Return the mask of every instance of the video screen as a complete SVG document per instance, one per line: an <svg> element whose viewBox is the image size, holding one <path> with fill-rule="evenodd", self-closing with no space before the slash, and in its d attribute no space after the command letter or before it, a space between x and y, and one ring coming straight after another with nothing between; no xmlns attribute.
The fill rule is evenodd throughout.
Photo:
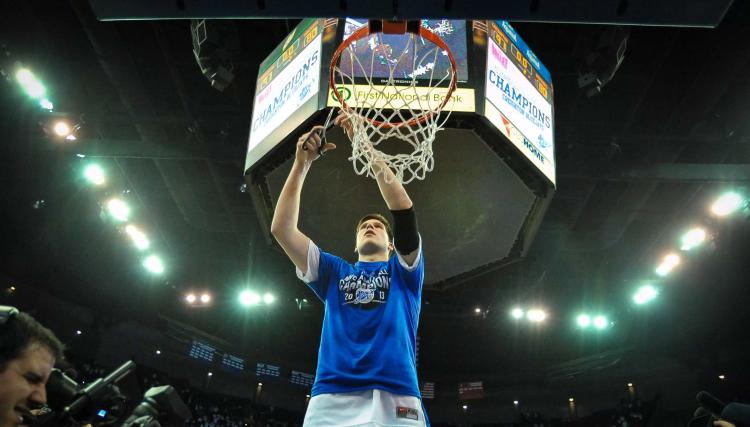
<svg viewBox="0 0 750 427"><path fill-rule="evenodd" d="M432 49L435 45L431 42L417 37L417 47L405 45L412 38L404 35L392 35L378 34L355 42L350 46L360 65L354 60L353 77L358 78L371 77L377 80L388 79L392 67L394 79L410 80L415 77L419 80L428 79L432 76L433 81L439 81L449 72L450 62L446 52L439 51L436 56ZM468 76L466 27L466 20L426 19L422 21L422 26L434 32L448 45L456 60L459 81L466 81ZM366 19L347 18L344 31L344 39L348 38L355 30L368 23ZM352 74L352 59L347 50L342 53L339 66L345 73ZM414 55L417 51L416 66ZM372 75L365 75L371 71Z"/></svg>

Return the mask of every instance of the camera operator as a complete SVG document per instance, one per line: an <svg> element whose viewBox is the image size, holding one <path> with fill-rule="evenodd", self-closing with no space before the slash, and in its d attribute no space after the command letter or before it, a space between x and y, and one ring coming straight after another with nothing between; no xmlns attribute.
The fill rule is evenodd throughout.
<svg viewBox="0 0 750 427"><path fill-rule="evenodd" d="M0 427L12 427L23 425L33 418L31 411L40 407L46 403L46 393L45 386L56 361L62 359L64 346L54 334L29 315L10 307L0 306Z"/></svg>

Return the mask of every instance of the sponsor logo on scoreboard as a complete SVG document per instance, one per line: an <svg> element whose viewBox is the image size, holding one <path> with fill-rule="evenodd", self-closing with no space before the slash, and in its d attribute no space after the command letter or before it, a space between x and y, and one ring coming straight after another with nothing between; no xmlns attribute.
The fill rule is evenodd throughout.
<svg viewBox="0 0 750 427"><path fill-rule="evenodd" d="M336 87L340 97L351 107L408 109L419 110L435 109L444 101L449 88L437 87L401 87L373 85L341 85ZM450 99L444 107L444 111L452 111L471 112L475 111L475 97L473 89L463 88L456 88L452 94ZM328 107L340 106L334 91L330 89L328 99Z"/></svg>

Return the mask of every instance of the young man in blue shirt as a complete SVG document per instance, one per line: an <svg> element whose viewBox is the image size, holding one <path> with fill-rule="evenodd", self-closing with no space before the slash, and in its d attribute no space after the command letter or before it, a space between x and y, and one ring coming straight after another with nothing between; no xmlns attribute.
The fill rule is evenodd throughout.
<svg viewBox="0 0 750 427"><path fill-rule="evenodd" d="M393 217L393 233L388 220L377 214L366 215L358 222L356 233L356 250L359 261L352 265L341 258L323 251L297 228L301 192L305 177L321 148L328 150L337 148L328 142L323 148L319 133L323 126L316 126L297 141L294 163L277 203L271 228L272 233L297 268L297 274L325 304L325 309L316 376L303 427L383 426L429 426L419 391L416 372L416 337L420 311L424 269L421 245L412 202L404 188L384 162L376 163L377 183L382 196ZM351 126L342 113L334 121L351 136Z"/></svg>

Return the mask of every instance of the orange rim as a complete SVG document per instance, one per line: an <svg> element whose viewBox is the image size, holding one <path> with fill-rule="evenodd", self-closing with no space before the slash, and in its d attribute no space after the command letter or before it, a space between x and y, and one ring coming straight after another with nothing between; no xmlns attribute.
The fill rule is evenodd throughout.
<svg viewBox="0 0 750 427"><path fill-rule="evenodd" d="M390 128L404 125L411 126L424 122L433 117L437 111L441 111L448 102L457 85L457 66L455 58L445 42L438 36L431 31L420 26L419 35L423 38L428 40L443 50L447 52L453 73L446 96L436 111L431 111L427 113L423 113L406 122L383 122L362 116L359 116L376 126ZM355 41L362 39L382 31L375 31L371 32L369 24L367 24L358 29L339 45L332 57L329 69L329 85L335 97L345 111L351 111L351 108L341 96L337 89L334 77L335 67L343 51Z"/></svg>

